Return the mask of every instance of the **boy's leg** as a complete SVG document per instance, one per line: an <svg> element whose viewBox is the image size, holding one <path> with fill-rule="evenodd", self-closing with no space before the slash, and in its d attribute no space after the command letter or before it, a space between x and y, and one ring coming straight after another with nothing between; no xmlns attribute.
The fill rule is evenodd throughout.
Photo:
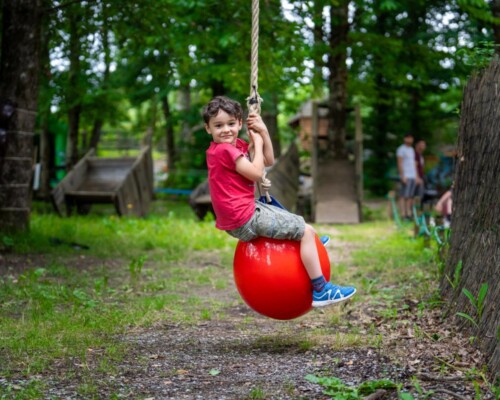
<svg viewBox="0 0 500 400"><path fill-rule="evenodd" d="M342 288L325 281L322 271L316 244L316 234L313 228L304 222L303 218L299 216L285 211L274 206L259 204L252 228L258 236L271 237L277 239L287 239L300 241L300 253L301 259L312 282L310 283L320 290L313 290L313 306L318 307L346 300L355 293L355 288Z"/></svg>
<svg viewBox="0 0 500 400"><path fill-rule="evenodd" d="M315 232L311 226L306 224L303 237L300 241L300 253L302 261L311 280L318 278L323 275L322 271L319 257L316 245Z"/></svg>
<svg viewBox="0 0 500 400"><path fill-rule="evenodd" d="M311 226L306 225L300 248L302 261L310 278L313 289L313 307L320 307L344 301L355 295L356 289L352 287L342 287L334 285L330 282L326 282L322 272L315 237L315 231Z"/></svg>

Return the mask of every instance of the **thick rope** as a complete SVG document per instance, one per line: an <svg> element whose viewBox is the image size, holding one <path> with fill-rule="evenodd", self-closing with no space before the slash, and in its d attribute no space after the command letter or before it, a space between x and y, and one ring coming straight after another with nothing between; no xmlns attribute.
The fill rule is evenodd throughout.
<svg viewBox="0 0 500 400"><path fill-rule="evenodd" d="M251 45L251 65L250 88L250 95L247 99L247 105L250 113L256 113L260 114L261 110L260 105L262 101L258 93L258 65L259 31L259 0L252 0L252 22Z"/></svg>
<svg viewBox="0 0 500 400"><path fill-rule="evenodd" d="M259 0L252 0L252 22L251 45L251 66L250 89L250 95L247 99L247 106L250 113L256 113L260 115L261 111L261 106L262 100L258 92L258 64L259 30ZM263 191L268 203L272 200L268 192L271 186L271 181L266 178L266 173L265 171L258 186L259 192Z"/></svg>

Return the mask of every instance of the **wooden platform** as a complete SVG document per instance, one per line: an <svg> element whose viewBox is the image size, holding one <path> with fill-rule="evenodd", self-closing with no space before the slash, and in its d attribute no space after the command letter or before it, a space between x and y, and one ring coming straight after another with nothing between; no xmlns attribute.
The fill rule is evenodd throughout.
<svg viewBox="0 0 500 400"><path fill-rule="evenodd" d="M57 212L61 215L70 215L75 207L79 213L84 214L88 211L93 203L110 203L114 205L117 213L121 215L129 215L144 216L148 213L153 194L153 169L151 151L150 146L145 146L137 157L107 158L99 158L94 156L94 151L90 150L61 181L52 192L52 202Z"/></svg>
<svg viewBox="0 0 500 400"><path fill-rule="evenodd" d="M324 224L355 224L360 222L360 212L356 188L355 165L347 160L330 160L321 162L318 166L318 171L317 180L314 184L316 190L315 195L314 219L315 223Z"/></svg>

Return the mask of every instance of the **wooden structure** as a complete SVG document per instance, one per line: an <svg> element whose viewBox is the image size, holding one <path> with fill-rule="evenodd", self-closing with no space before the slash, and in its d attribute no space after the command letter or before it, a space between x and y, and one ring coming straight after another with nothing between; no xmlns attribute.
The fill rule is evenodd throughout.
<svg viewBox="0 0 500 400"><path fill-rule="evenodd" d="M144 216L148 213L153 194L153 168L151 146L144 146L138 157L104 158L95 157L95 153L92 148L59 183L52 193L52 202L57 212L61 215L71 215L73 208L76 207L79 213L87 213L92 203L113 203L119 216L126 215Z"/></svg>
<svg viewBox="0 0 500 400"><path fill-rule="evenodd" d="M361 222L362 214L363 185L362 140L362 126L359 106L355 106L355 131L354 160L344 159L336 159L332 157L319 157L320 141L321 115L325 112L320 112L320 103L312 102L312 128L311 167L313 182L313 191L311 200L312 218L315 223L340 223L351 224Z"/></svg>
<svg viewBox="0 0 500 400"><path fill-rule="evenodd" d="M273 183L269 193L274 197L286 208L290 211L295 211L298 197L299 177L299 156L297 146L293 143L286 153L277 160L274 165L267 170L267 178ZM200 219L204 218L208 212L214 213L209 192L208 181L204 181L190 194L189 202L193 210ZM255 195L259 196L258 190Z"/></svg>
<svg viewBox="0 0 500 400"><path fill-rule="evenodd" d="M288 125L298 130L301 148L307 151L312 151L313 139L313 133L314 117L313 113L314 101L310 99L301 106L297 114L292 117L288 122ZM317 108L317 128L318 145L321 148L326 148L328 139L328 123L329 125L328 109L324 107Z"/></svg>

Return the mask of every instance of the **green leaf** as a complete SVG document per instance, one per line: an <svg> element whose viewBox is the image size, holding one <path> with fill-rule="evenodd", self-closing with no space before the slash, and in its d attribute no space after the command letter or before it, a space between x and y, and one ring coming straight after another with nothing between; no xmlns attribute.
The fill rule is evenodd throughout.
<svg viewBox="0 0 500 400"><path fill-rule="evenodd" d="M460 312L458 312L455 314L466 319L472 323L475 327L478 327L478 325L474 319L470 316L467 314Z"/></svg>
<svg viewBox="0 0 500 400"><path fill-rule="evenodd" d="M473 307L477 308L477 303L476 299L472 293L468 290L465 288L463 288L462 291L467 297L472 305L473 305Z"/></svg>
<svg viewBox="0 0 500 400"><path fill-rule="evenodd" d="M487 283L483 283L479 291L478 297L477 301L478 305L482 305L486 296L488 289L488 285Z"/></svg>
<svg viewBox="0 0 500 400"><path fill-rule="evenodd" d="M209 372L210 375L215 376L219 375L221 372L220 370L216 369L211 369Z"/></svg>
<svg viewBox="0 0 500 400"><path fill-rule="evenodd" d="M382 379L380 380L366 381L359 385L358 389L358 393L365 396L375 392L379 389L394 389L398 387L393 381L386 379Z"/></svg>

